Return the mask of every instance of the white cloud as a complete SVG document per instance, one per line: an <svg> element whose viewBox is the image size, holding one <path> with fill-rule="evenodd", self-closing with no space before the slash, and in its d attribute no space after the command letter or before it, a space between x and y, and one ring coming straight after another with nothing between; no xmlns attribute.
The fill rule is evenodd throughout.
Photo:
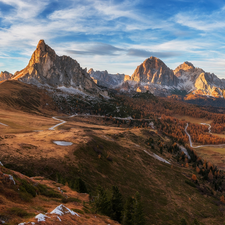
<svg viewBox="0 0 225 225"><path fill-rule="evenodd" d="M212 12L211 14L206 14L202 11L198 11L194 10L193 12L181 12L175 15L174 20L177 23L187 27L195 29L201 31L207 32L220 29L225 28L224 16L225 8L225 7L222 7L220 10Z"/></svg>

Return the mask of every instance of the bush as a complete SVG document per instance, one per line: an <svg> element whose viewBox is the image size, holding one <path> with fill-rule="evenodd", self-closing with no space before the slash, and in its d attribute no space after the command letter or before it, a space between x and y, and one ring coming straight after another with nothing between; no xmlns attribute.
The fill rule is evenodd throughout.
<svg viewBox="0 0 225 225"><path fill-rule="evenodd" d="M36 214L29 213L25 210L21 208L15 207L11 207L13 208L9 209L9 214L12 215L17 216L22 218L27 217L33 216Z"/></svg>
<svg viewBox="0 0 225 225"><path fill-rule="evenodd" d="M180 224L181 225L188 225L185 219L183 218L182 217Z"/></svg>
<svg viewBox="0 0 225 225"><path fill-rule="evenodd" d="M36 196L37 189L31 184L29 183L25 180L21 180L21 184L20 189L21 191L25 191L30 194L34 197Z"/></svg>
<svg viewBox="0 0 225 225"><path fill-rule="evenodd" d="M79 178L77 179L76 179L72 188L76 190L77 192L82 193L87 193L88 192L86 186L85 182L80 178Z"/></svg>
<svg viewBox="0 0 225 225"><path fill-rule="evenodd" d="M71 198L73 197L69 198L62 198L62 203L74 202L78 202L81 203L81 200L77 198Z"/></svg>
<svg viewBox="0 0 225 225"><path fill-rule="evenodd" d="M38 191L39 189L40 194L46 196L46 197L55 198L62 198L61 194L58 193L52 189L51 189L44 185L40 184L38 184L37 187Z"/></svg>
<svg viewBox="0 0 225 225"><path fill-rule="evenodd" d="M196 185L192 182L188 180L185 180L185 183L193 187L196 187Z"/></svg>

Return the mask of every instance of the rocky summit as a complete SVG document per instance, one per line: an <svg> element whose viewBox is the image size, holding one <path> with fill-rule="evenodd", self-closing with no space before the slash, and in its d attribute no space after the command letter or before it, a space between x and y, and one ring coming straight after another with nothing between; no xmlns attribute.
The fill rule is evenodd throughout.
<svg viewBox="0 0 225 225"><path fill-rule="evenodd" d="M224 84L225 84L223 80L219 79L215 74L208 73L204 71L205 70L199 68L195 68L190 62L184 62L184 63L177 67L174 71L175 77L176 75L179 79L179 83L180 89L186 90L188 92L192 91L197 94L197 93L201 93L201 95L207 95L217 97L222 97L223 95L223 89L225 88Z"/></svg>
<svg viewBox="0 0 225 225"><path fill-rule="evenodd" d="M14 80L18 80L26 83L31 84L38 86L47 86L55 88L74 88L80 91L92 93L97 94L107 94L100 89L90 77L86 70L81 68L78 62L70 57L66 56L58 56L52 48L45 44L44 40L40 40L26 68L18 72L16 72L12 78Z"/></svg>
<svg viewBox="0 0 225 225"><path fill-rule="evenodd" d="M152 56L144 61L141 65L138 66L131 77L131 80L138 82L149 83L164 85L171 86L177 86L178 80L176 76L175 77L173 71L166 66L161 60L157 58Z"/></svg>
<svg viewBox="0 0 225 225"><path fill-rule="evenodd" d="M0 81L11 79L10 78L14 75L6 71L3 72L3 70L0 74Z"/></svg>

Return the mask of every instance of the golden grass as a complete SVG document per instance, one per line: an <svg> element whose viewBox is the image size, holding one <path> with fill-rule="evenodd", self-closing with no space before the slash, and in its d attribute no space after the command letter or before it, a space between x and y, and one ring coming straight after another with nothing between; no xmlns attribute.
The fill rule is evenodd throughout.
<svg viewBox="0 0 225 225"><path fill-rule="evenodd" d="M208 120L204 118L196 118L188 116L184 116L176 114L174 114L173 117L174 117L181 120L186 120L188 122L195 123L197 124L204 123L210 124L214 121L212 120Z"/></svg>
<svg viewBox="0 0 225 225"><path fill-rule="evenodd" d="M49 117L40 116L19 111L14 111L4 110L0 109L0 122L4 124L8 125L8 127L0 125L0 130L1 134L13 133L17 133L30 132L34 130L41 130L48 129L48 128L57 124L57 121Z"/></svg>
<svg viewBox="0 0 225 225"><path fill-rule="evenodd" d="M206 147L196 148L195 150L201 158L202 158L218 166L219 169L225 170L225 146L221 147Z"/></svg>

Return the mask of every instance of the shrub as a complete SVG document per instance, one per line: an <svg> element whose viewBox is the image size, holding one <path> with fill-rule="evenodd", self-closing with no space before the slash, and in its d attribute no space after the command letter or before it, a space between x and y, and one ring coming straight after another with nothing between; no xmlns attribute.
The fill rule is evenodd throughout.
<svg viewBox="0 0 225 225"><path fill-rule="evenodd" d="M183 218L182 217L180 224L181 225L187 225L187 223L185 219Z"/></svg>
<svg viewBox="0 0 225 225"><path fill-rule="evenodd" d="M40 184L38 184L37 187L38 191L39 189L40 194L46 196L46 197L55 198L60 198L62 197L61 194L58 193L52 189L51 189L44 185Z"/></svg>
<svg viewBox="0 0 225 225"><path fill-rule="evenodd" d="M62 203L74 202L78 202L81 203L81 200L77 198L73 198L71 197L69 198L62 198Z"/></svg>
<svg viewBox="0 0 225 225"><path fill-rule="evenodd" d="M21 180L21 184L20 188L22 191L22 189L26 191L26 192L30 194L34 197L36 196L37 189L31 184L29 183L25 180Z"/></svg>
<svg viewBox="0 0 225 225"><path fill-rule="evenodd" d="M15 207L11 207L13 208L10 208L8 212L9 212L10 216L11 215L17 216L22 218L27 217L33 216L36 214L29 213L25 210L21 208Z"/></svg>
<svg viewBox="0 0 225 225"><path fill-rule="evenodd" d="M196 187L196 185L192 182L188 180L185 180L185 183L193 187Z"/></svg>

